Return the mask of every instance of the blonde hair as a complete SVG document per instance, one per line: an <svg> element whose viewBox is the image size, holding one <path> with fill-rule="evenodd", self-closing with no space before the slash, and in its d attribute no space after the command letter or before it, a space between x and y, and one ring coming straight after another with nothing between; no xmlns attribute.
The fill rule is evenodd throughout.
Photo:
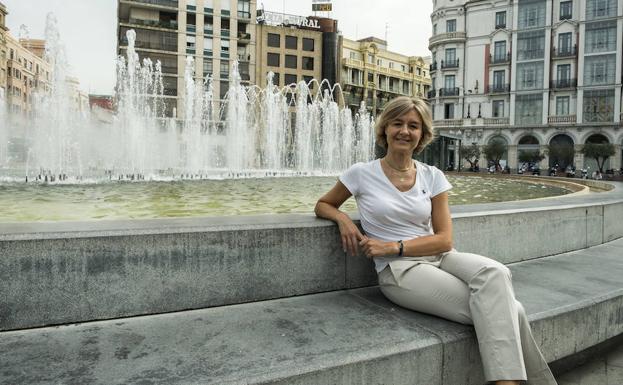
<svg viewBox="0 0 623 385"><path fill-rule="evenodd" d="M419 98L415 98L404 96L399 96L389 101L385 106L383 111L376 122L375 127L376 141L377 145L387 150L388 146L385 130L390 122L404 115L413 110L419 114L422 122L422 135L418 144L414 150L416 154L421 152L434 138L434 131L432 125L432 118L429 106L425 101Z"/></svg>

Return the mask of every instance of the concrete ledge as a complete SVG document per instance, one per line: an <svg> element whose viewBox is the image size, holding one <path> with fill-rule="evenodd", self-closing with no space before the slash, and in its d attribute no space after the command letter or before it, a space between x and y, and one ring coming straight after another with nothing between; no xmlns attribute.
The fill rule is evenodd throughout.
<svg viewBox="0 0 623 385"><path fill-rule="evenodd" d="M166 219L161 220L7 224L0 224L0 319L0 330L11 330L50 325L169 312L369 286L377 283L371 260L347 257L342 252L337 229L333 222L316 219L311 214L238 217ZM537 200L453 207L456 249L475 252L509 263L585 248L622 237L623 189L616 185L612 192L551 199L546 202Z"/></svg>
<svg viewBox="0 0 623 385"><path fill-rule="evenodd" d="M104 384L122 383L289 384L372 384L481 385L483 381L480 360L472 328L401 308L387 301L376 287L349 290L191 311L48 328L3 332L0 339L0 383L81 383ZM623 239L588 249L511 265L516 293L529 314L535 335L548 361L566 357L623 333L623 289L621 285L623 249Z"/></svg>

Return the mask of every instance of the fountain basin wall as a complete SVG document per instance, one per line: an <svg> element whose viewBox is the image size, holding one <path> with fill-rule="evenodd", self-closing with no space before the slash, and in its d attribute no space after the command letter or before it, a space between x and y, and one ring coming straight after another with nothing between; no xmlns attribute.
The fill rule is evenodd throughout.
<svg viewBox="0 0 623 385"><path fill-rule="evenodd" d="M363 257L345 256L341 249L337 227L331 222L317 219L311 215L280 215L122 221L0 224L0 330L8 330L175 311L375 285L377 281L372 262ZM505 264L594 246L623 236L623 188L618 186L611 192L538 200L452 207L456 249L488 255Z"/></svg>

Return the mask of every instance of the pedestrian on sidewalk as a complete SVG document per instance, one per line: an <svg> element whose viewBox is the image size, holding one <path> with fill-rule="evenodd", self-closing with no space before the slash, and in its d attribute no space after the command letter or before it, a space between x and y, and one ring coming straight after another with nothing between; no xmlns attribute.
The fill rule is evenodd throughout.
<svg viewBox="0 0 623 385"><path fill-rule="evenodd" d="M390 301L409 309L434 315L460 323L474 325L479 345L486 380L499 385L516 385L527 379L528 384L550 385L556 382L532 335L529 323L523 307L515 298L509 269L495 260L475 254L459 252L452 248L452 225L448 201L448 190L452 187L442 172L435 167L413 160L413 155L422 151L433 139L432 119L428 105L420 99L403 96L389 101L376 123L376 142L388 152L383 158L353 165L340 176L337 184L316 203L316 216L333 220L338 225L344 251L352 255L362 254L374 260L381 291ZM360 231L347 214L338 209L352 195L356 199L364 232Z"/></svg>

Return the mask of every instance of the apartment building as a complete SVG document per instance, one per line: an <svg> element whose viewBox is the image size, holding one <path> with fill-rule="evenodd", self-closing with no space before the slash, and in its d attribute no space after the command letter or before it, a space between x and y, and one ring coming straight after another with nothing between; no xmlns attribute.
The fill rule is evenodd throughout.
<svg viewBox="0 0 623 385"><path fill-rule="evenodd" d="M7 33L5 34L6 42L7 57L6 72L7 76L6 87L6 102L9 110L15 114L24 113L28 113L32 110L33 94L37 91L48 91L50 86L52 66L44 59L43 54L45 45L45 41L37 39L20 39L19 41Z"/></svg>
<svg viewBox="0 0 623 385"><path fill-rule="evenodd" d="M3 3L0 3L0 100L4 98L6 94L7 72L7 45L6 36L8 33L8 29L6 26L6 17L8 13L6 7Z"/></svg>
<svg viewBox="0 0 623 385"><path fill-rule="evenodd" d="M432 15L433 34L430 39L432 88L428 96L432 103L435 125L440 132L454 137L464 144L484 145L493 141L501 141L509 146L502 162L514 170L521 166L518 158L522 151L539 150L547 156L539 166L546 168L554 165L596 168L592 160L584 158L580 151L585 143L613 143L617 154L610 158L605 168L619 169L622 164L621 147L623 143L622 116L622 98L623 0L503 0L483 1L433 0L434 8ZM548 145L566 148L568 156L548 156L546 151ZM449 157L458 159L458 146Z"/></svg>
<svg viewBox="0 0 623 385"><path fill-rule="evenodd" d="M135 47L140 59L149 58L154 62L160 60L162 67L164 87L168 116L172 116L175 108L178 117L182 117L185 83L184 76L187 56L194 56L194 70L196 79L205 79L207 75L212 77L216 99L223 99L228 89L231 66L235 60L239 60L239 70L243 83L255 84L255 28L256 0L118 0L118 55L125 56L127 48L126 32L131 29L136 31Z"/></svg>
<svg viewBox="0 0 623 385"><path fill-rule="evenodd" d="M308 17L263 11L259 11L257 30L257 53L258 63L256 71L257 84L261 87L266 87L268 74L273 73L273 84L279 87L296 84L303 80L310 85L312 93L318 92L319 88L313 78L320 82L325 78L333 85L336 79L337 31L337 21L329 18Z"/></svg>
<svg viewBox="0 0 623 385"><path fill-rule="evenodd" d="M366 102L367 108L375 114L379 113L387 101L399 95L426 97L430 87L429 64L428 59L417 56L407 56L387 50L387 42L381 39L373 37L357 40L352 40L342 37L340 41L340 55L341 59L340 82L344 91L346 105L355 112L359 109L362 101Z"/></svg>

